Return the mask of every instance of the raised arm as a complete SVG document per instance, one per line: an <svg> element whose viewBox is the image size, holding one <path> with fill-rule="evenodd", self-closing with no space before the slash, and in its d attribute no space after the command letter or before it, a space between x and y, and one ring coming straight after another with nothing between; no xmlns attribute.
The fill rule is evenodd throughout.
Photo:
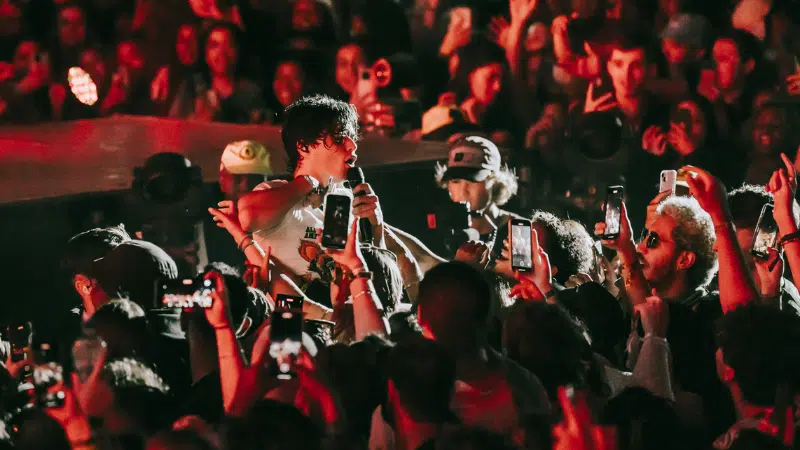
<svg viewBox="0 0 800 450"><path fill-rule="evenodd" d="M311 176L298 177L282 186L271 189L259 190L248 193L239 199L237 206L239 221L243 230L251 233L257 230L268 229L277 226L290 211L307 197L318 184Z"/></svg>
<svg viewBox="0 0 800 450"><path fill-rule="evenodd" d="M773 174L767 187L768 192L772 193L774 200L774 217L778 226L782 245L792 274L800 274L800 239L798 235L798 223L794 213L796 203L795 198L797 186L797 173L795 167L783 153L781 156L786 168L777 169Z"/></svg>
<svg viewBox="0 0 800 450"><path fill-rule="evenodd" d="M719 270L718 275L721 307L724 313L730 312L740 306L756 300L760 298L751 275L746 266L742 252L737 240L736 234L728 204L726 191L722 183L706 171L693 166L687 166L681 169L690 175L687 179L691 194L698 202L704 210L710 214L715 228L716 240L716 246L719 262Z"/></svg>
<svg viewBox="0 0 800 450"><path fill-rule="evenodd" d="M394 238L404 246L410 253L416 261L420 270L424 274L428 270L442 262L446 262L446 260L435 254L420 241L415 237L401 230L390 225L386 224L385 229L391 232ZM401 248L392 248L392 245L387 238L387 248L399 255L398 251Z"/></svg>

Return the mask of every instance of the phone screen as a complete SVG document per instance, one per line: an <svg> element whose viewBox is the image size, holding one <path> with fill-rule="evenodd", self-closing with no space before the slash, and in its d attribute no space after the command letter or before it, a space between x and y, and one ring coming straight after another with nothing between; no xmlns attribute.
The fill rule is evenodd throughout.
<svg viewBox="0 0 800 450"><path fill-rule="evenodd" d="M295 361L299 354L302 346L302 327L303 321L301 313L290 310L276 310L272 315L270 326L270 353L274 366L270 368L272 372L278 379L291 379L295 377L294 368Z"/></svg>
<svg viewBox="0 0 800 450"><path fill-rule="evenodd" d="M157 291L156 295L157 303L156 308L181 308L186 309L198 307L201 308L208 308L212 306L213 300L211 293L215 291L215 287L212 280L201 278L182 278L184 279L166 280L157 281Z"/></svg>
<svg viewBox="0 0 800 450"><path fill-rule="evenodd" d="M613 238L619 235L620 231L621 215L621 209L623 198L624 190L622 186L612 186L608 188L605 206L605 223L606 227L604 236L607 238Z"/></svg>
<svg viewBox="0 0 800 450"><path fill-rule="evenodd" d="M24 361L26 358L32 344L32 327L29 321L21 324L7 326L5 332L6 338L10 345L11 361L16 362Z"/></svg>
<svg viewBox="0 0 800 450"><path fill-rule="evenodd" d="M325 207L325 212L322 236L322 246L326 248L339 249L344 249L347 241L350 218L351 200L349 196L330 194L326 196Z"/></svg>
<svg viewBox="0 0 800 450"><path fill-rule="evenodd" d="M277 294L276 303L276 309L279 309L283 310L288 309L292 309L302 311L304 302L304 298L301 296L293 296L285 294Z"/></svg>
<svg viewBox="0 0 800 450"><path fill-rule="evenodd" d="M752 254L757 257L764 259L768 258L769 254L768 249L774 248L777 240L778 228L773 216L773 204L767 204L763 207L758 224L754 233L752 248Z"/></svg>
<svg viewBox="0 0 800 450"><path fill-rule="evenodd" d="M511 222L511 254L512 270L528 271L532 269L531 236L531 224L527 221L513 219Z"/></svg>

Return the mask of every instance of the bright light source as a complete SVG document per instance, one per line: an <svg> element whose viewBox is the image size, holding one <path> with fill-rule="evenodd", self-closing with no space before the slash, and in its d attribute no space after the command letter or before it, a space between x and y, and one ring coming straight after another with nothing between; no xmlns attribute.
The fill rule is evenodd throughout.
<svg viewBox="0 0 800 450"><path fill-rule="evenodd" d="M80 102L86 105L91 106L95 104L98 100L98 94L96 85L89 74L80 67L71 67L68 72L68 80L71 91Z"/></svg>

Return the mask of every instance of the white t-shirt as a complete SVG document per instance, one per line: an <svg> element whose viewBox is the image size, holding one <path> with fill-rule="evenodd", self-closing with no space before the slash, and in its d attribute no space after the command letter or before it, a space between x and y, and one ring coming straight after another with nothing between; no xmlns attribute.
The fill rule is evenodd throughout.
<svg viewBox="0 0 800 450"><path fill-rule="evenodd" d="M309 271L310 264L323 252L317 243L317 230L323 227L324 212L319 208L313 208L301 202L290 210L277 226L264 230L256 230L253 234L255 241L264 249L271 246L271 256L290 269L297 275L308 278L314 277ZM277 180L262 183L255 187L254 191L280 188L289 182L281 180ZM335 186L331 191L338 194L348 194L346 189Z"/></svg>

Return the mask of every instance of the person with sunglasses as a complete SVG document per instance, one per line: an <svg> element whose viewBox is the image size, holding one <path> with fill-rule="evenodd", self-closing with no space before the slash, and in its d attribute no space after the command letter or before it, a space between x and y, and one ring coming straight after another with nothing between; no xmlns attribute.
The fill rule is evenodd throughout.
<svg viewBox="0 0 800 450"><path fill-rule="evenodd" d="M711 215L703 209L697 199L666 194L654 199L655 207L649 208L647 224L639 242L635 243L626 207L622 206L620 234L615 240L604 240L605 223L595 225L595 234L599 236L603 245L617 251L620 257L625 296L632 305L641 304L640 293L659 296L668 304L669 323L666 335L673 357L676 392L691 393L687 395L678 395L679 403L681 398L701 398L703 409L716 420L704 434L709 441L734 419L729 396L716 376L713 323L722 313L718 292L708 290L709 283L717 271L717 254L714 247L716 240L714 222ZM628 366L632 367L644 340L658 338L642 333L638 319L634 317L632 332L628 340Z"/></svg>

